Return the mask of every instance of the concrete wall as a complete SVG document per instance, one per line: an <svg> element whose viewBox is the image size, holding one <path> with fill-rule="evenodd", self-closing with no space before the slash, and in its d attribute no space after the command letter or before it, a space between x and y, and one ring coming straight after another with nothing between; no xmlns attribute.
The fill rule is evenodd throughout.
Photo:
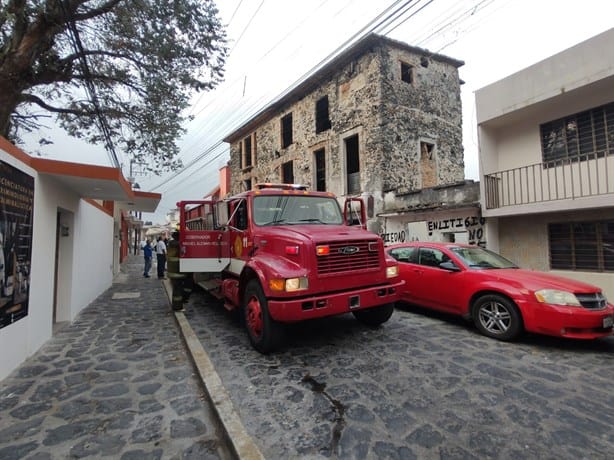
<svg viewBox="0 0 614 460"><path fill-rule="evenodd" d="M0 379L4 378L17 366L44 344L52 335L53 326L56 253L56 225L59 211L60 222L68 227L68 236L58 237L57 256L58 267L56 321L72 321L81 310L112 284L112 240L113 218L95 205L85 201L62 187L52 177L40 175L21 161L14 155L0 149L0 159L34 178L34 196L32 252L28 315L0 330L0 349L6 351L1 354L0 369Z"/></svg>
<svg viewBox="0 0 614 460"><path fill-rule="evenodd" d="M559 270L550 270L549 257L548 224L553 222L596 221L603 220L603 215L601 211L588 210L585 211L554 213L525 216L504 217L498 219L498 231L499 252L505 257L513 261L523 268L545 271L586 282L601 287L610 301L614 300L614 272L590 272Z"/></svg>

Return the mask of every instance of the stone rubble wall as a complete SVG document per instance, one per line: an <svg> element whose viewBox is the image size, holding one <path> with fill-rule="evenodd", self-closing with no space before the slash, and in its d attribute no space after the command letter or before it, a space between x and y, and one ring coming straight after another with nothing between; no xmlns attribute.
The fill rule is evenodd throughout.
<svg viewBox="0 0 614 460"><path fill-rule="evenodd" d="M332 77L328 77L314 90L306 94L257 128L252 143L256 151L253 166L244 170L240 169L240 142L233 143L230 150L231 186L232 193L243 191L245 179L251 179L253 185L259 182L280 182L282 164L293 160L294 182L307 185L309 189L315 189L315 166L313 152L321 148L325 148L326 168L326 188L340 197L347 195L344 139L357 133L359 138L361 196L374 196L374 215L384 211L384 195L402 195L421 190L424 179L428 181L428 176L420 171L420 142L434 144L434 168L431 172L436 186L463 182L464 175L461 118L460 81L457 66L436 56L428 56L400 47L380 44L341 68ZM315 132L315 109L317 100L328 95L331 129L320 133ZM292 112L293 130L293 143L286 149L281 149L281 118ZM412 66L413 84L401 80L401 61ZM404 208L403 197L392 200ZM378 226L374 216L368 226Z"/></svg>

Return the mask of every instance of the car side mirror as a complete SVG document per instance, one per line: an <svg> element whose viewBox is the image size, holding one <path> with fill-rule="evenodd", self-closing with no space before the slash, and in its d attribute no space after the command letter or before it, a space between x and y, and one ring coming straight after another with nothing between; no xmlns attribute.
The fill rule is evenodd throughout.
<svg viewBox="0 0 614 460"><path fill-rule="evenodd" d="M457 272L461 271L460 269L454 262L450 261L446 261L439 264L439 267L446 270L454 272Z"/></svg>

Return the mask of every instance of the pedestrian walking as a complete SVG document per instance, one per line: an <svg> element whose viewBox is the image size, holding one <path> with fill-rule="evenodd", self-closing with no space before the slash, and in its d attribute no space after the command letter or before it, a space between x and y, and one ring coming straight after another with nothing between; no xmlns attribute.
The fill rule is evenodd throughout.
<svg viewBox="0 0 614 460"><path fill-rule="evenodd" d="M157 271L158 279L165 279L165 274L166 256L167 250L166 245L164 241L161 236L158 239L156 246L157 264Z"/></svg>
<svg viewBox="0 0 614 460"><path fill-rule="evenodd" d="M150 239L147 239L142 246L144 257L144 272L143 277L150 278L149 272L152 266L152 262L153 250Z"/></svg>

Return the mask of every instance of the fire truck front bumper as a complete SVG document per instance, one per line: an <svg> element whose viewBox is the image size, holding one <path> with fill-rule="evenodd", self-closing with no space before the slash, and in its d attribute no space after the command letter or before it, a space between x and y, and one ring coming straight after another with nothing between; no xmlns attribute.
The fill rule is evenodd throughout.
<svg viewBox="0 0 614 460"><path fill-rule="evenodd" d="M288 299L268 299L269 312L273 319L282 322L293 322L322 317L342 314L395 302L400 299L400 289L404 284L404 280L395 283L369 287L347 291L335 292L321 295Z"/></svg>

